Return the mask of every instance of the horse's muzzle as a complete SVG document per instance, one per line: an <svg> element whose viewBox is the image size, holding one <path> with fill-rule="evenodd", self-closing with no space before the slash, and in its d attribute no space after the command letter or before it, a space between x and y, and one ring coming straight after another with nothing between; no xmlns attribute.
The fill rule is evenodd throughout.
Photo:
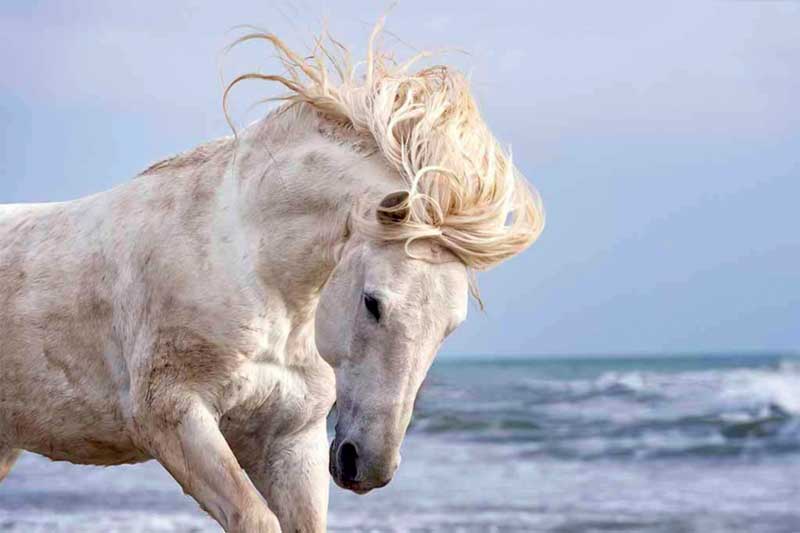
<svg viewBox="0 0 800 533"><path fill-rule="evenodd" d="M396 469L396 464L388 469L380 465L374 465L359 448L358 444L350 440L345 440L341 442L336 437L331 444L329 454L329 469L332 477L339 487L350 490L358 494L365 494L371 490L385 486L390 482Z"/></svg>

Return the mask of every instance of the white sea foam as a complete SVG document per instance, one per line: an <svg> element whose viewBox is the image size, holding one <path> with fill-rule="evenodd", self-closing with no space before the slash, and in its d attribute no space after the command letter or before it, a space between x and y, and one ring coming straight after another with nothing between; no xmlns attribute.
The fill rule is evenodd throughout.
<svg viewBox="0 0 800 533"><path fill-rule="evenodd" d="M727 373L722 380L719 396L721 400L731 405L737 405L747 407L774 406L788 414L800 415L800 368L795 364L783 363L775 370L748 369Z"/></svg>

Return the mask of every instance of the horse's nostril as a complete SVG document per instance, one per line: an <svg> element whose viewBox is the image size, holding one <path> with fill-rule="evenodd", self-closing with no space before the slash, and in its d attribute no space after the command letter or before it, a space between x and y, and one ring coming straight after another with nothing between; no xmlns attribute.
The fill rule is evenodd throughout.
<svg viewBox="0 0 800 533"><path fill-rule="evenodd" d="M345 442L340 446L339 453L339 462L341 469L340 473L343 481L348 482L355 481L358 473L357 461L358 455L355 445L350 442Z"/></svg>

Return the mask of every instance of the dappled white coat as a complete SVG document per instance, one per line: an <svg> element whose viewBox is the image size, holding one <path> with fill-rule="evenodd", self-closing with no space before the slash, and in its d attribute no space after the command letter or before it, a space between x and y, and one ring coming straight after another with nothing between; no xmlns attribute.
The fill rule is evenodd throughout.
<svg viewBox="0 0 800 533"><path fill-rule="evenodd" d="M348 230L348 217L353 205L376 206L384 196L403 187L401 181L373 147L342 138L311 110L303 106L253 125L244 132L236 149L233 139L220 140L150 167L139 177L108 192L65 203L0 206L0 479L8 472L20 448L70 462L107 465L157 459L227 531L324 531L327 504L328 458L325 419L336 397L335 367L342 399L349 400L349 436L371 432L357 416L373 407L386 415L386 425L362 440L365 456L372 445L374 478L348 487L361 492L386 483L394 470L416 393L442 339L465 317L468 280L463 265L431 246L430 253L444 257L444 267L406 258L401 245L377 246ZM364 283L371 283L386 297L387 318L379 330L358 315ZM319 336L315 341L315 313L331 273L343 280L332 286ZM376 342L399 338L385 356ZM362 354L346 353L354 347L377 356L362 365ZM384 265L365 274L364 261ZM376 341L370 341L364 328L374 328ZM395 391L391 374L404 385ZM374 442L387 441L385 453Z"/></svg>

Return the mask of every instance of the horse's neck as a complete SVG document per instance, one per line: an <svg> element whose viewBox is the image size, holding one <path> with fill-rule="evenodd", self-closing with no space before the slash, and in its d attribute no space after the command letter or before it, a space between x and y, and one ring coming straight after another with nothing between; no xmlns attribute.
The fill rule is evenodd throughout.
<svg viewBox="0 0 800 533"><path fill-rule="evenodd" d="M122 195L151 207L142 210L141 224L129 224L133 228L148 227L145 238L125 238L120 241L136 248L134 257L149 253L155 242L174 270L165 277L194 275L197 280L192 286L200 306L217 305L216 299L207 297L212 291L219 299L236 301L224 310L210 308L208 328L221 329L224 336L231 331L254 331L268 341L264 349L283 359L284 363L296 364L298 356L316 358L313 322L319 295L336 264L342 247L355 244L359 236L348 235L348 219L357 202L365 208L377 204L381 197L402 185L369 140L330 124L305 108L270 116L242 132L237 143L230 139L207 144L145 170L141 181L130 184ZM164 242L163 233L185 236L180 242ZM204 265L187 274L188 265ZM229 315L219 320L220 311ZM115 201L122 206L124 196ZM133 218L139 210L130 210Z"/></svg>
<svg viewBox="0 0 800 533"><path fill-rule="evenodd" d="M348 241L347 222L355 203L380 194L392 186L386 172L364 167L379 165L374 161L370 162L347 143L340 143L321 133L319 119L304 113L269 118L249 128L243 135L237 149L235 164L231 165L222 185L222 205L235 202L237 209L220 211L229 213L222 223L230 229L236 224L240 242L238 248L249 255L247 270L254 274L253 279L266 300L290 318L295 341L301 344L313 341L313 318L320 292L336 263L338 252ZM223 227L219 234L228 233Z"/></svg>
<svg viewBox="0 0 800 533"><path fill-rule="evenodd" d="M280 291L291 312L305 314L313 305L315 296L335 265L335 248L345 240L345 224L351 203L344 192L320 185L318 177L326 172L314 163L314 140L296 134L292 125L275 124L275 119L267 119L249 128L238 145L235 164L226 178L224 188L236 195L236 221L252 259L251 266L270 289Z"/></svg>

